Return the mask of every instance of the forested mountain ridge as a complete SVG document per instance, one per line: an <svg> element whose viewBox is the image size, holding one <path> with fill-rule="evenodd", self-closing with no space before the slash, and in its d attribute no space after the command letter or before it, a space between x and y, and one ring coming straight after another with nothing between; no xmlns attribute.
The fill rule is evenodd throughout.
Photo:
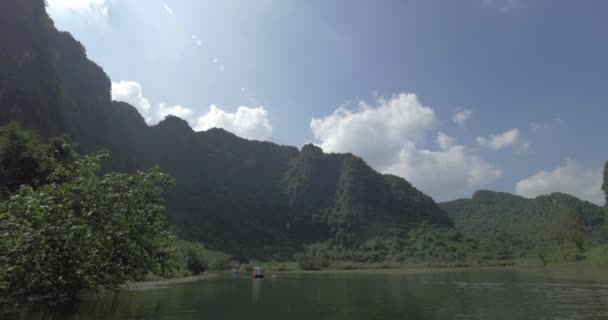
<svg viewBox="0 0 608 320"><path fill-rule="evenodd" d="M462 199L441 203L440 205L454 221L458 229L466 235L484 242L499 246L512 246L516 253L522 253L528 250L545 236L547 231L563 214L572 213L579 217L587 232L591 237L605 223L601 207L591 203L563 193L554 193L530 199L507 193L482 190L475 193L471 199ZM509 243L497 244L496 241Z"/></svg>
<svg viewBox="0 0 608 320"><path fill-rule="evenodd" d="M245 140L218 128L196 133L184 120L171 116L150 128L133 106L111 100L111 82L99 66L87 59L85 48L68 33L57 31L46 12L44 0L7 0L0 3L0 124L17 121L47 138L66 133L76 142L80 151L88 153L104 148L110 151L112 159L105 163L105 169L126 172L146 169L157 164L177 181L176 187L166 193L167 219L178 234L188 239L202 241L211 248L228 251L240 258L288 258L304 244L327 241L343 247L355 246L370 238L381 237L398 229L406 229L423 222L435 225L451 227L453 223L444 211L429 197L423 194L402 178L377 173L358 157L348 154L326 154L316 146L308 145L301 149L265 142Z"/></svg>

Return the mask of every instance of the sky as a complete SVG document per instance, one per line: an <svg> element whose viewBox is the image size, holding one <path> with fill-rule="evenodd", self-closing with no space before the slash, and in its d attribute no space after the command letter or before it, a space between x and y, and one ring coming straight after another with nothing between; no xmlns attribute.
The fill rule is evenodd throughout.
<svg viewBox="0 0 608 320"><path fill-rule="evenodd" d="M602 167L608 156L605 142L608 135L608 2L600 0L577 1L469 0L454 1L274 0L244 1L162 0L48 0L48 10L58 29L69 31L86 46L89 58L101 65L112 80L112 98L133 104L151 126L171 114L186 119L196 131L219 126L245 138L298 146L313 142L327 152L351 152L364 158L375 170L403 177L440 202L470 196L477 190L488 189L533 197L558 191L568 193L598 204L605 204L601 189Z"/></svg>

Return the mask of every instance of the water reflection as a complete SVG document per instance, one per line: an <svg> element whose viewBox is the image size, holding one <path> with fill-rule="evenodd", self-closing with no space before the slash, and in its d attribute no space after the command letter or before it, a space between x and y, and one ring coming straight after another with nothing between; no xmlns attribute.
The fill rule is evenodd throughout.
<svg viewBox="0 0 608 320"><path fill-rule="evenodd" d="M254 278L252 280L252 299L253 303L258 303L259 298L261 293L261 289L263 280L264 279Z"/></svg>
<svg viewBox="0 0 608 320"><path fill-rule="evenodd" d="M558 282L512 271L490 271L469 270L461 272L453 272L405 275L385 274L358 275L288 274L269 279L234 278L229 275L212 280L176 285L164 289L122 293L96 300L86 301L71 308L59 310L43 310L31 308L1 319L47 320L86 319L164 319L168 320L187 319L295 319L432 319L439 320L460 318L477 319L608 319L608 288L600 283Z"/></svg>

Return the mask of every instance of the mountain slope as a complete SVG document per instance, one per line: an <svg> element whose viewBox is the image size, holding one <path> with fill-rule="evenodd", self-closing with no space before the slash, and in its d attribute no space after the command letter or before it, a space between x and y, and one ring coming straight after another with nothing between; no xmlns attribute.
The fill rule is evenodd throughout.
<svg viewBox="0 0 608 320"><path fill-rule="evenodd" d="M557 220L562 213L569 212L579 215L587 229L591 232L597 227L604 223L602 208L591 203L563 193L554 193L530 199L506 193L487 191L478 191L469 199L462 199L441 203L441 207L446 210L455 223L456 227L466 235L484 241L493 241L497 238L507 238L516 245L516 251L522 252L528 249L542 237L547 227Z"/></svg>
<svg viewBox="0 0 608 320"><path fill-rule="evenodd" d="M177 186L166 194L168 218L174 231L187 239L203 241L211 248L229 251L240 258L287 258L306 243L328 241L343 246L355 246L371 238L384 235L394 228L406 229L422 222L451 227L452 222L445 212L431 199L400 178L378 174L359 158L349 154L325 154L318 148L308 144L300 150L294 147L280 146L272 143L246 140L220 129L198 132L193 131L185 121L171 116L150 128L133 107L125 103L110 101L110 80L100 67L87 59L85 48L68 33L57 31L45 11L43 0L4 0L0 4L0 124L15 120L47 137L65 133L71 135L82 152L92 152L101 148L110 149L113 158L105 164L105 170L132 172L158 164L177 180Z"/></svg>

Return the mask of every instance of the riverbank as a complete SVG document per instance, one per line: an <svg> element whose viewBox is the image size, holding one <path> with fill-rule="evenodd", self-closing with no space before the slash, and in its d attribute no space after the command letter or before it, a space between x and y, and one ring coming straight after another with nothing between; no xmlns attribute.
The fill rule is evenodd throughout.
<svg viewBox="0 0 608 320"><path fill-rule="evenodd" d="M137 291L155 289L166 287L170 285L182 283L194 282L214 278L219 275L215 273L206 273L200 275L185 277L169 279L165 279L149 281L144 281L129 283L122 286L121 288L125 290L132 291Z"/></svg>
<svg viewBox="0 0 608 320"><path fill-rule="evenodd" d="M396 270L429 269L464 268L496 267L513 266L516 262L513 260L507 260L499 261L489 260L477 262L441 263L401 263L385 261L386 262L375 262L371 263L347 261L338 260L330 262L327 267L316 269L308 269L302 268L301 264L295 261L260 261L255 260L243 263L238 267L241 272L250 272L254 266L262 266L268 272L311 271L311 272L326 271L339 271L362 270Z"/></svg>
<svg viewBox="0 0 608 320"><path fill-rule="evenodd" d="M400 275L410 275L436 273L452 273L478 271L480 272L493 271L518 272L539 275L547 279L558 281L571 281L597 283L608 285L608 269L600 267L585 265L563 264L565 265L554 265L542 267L538 266L529 266L525 267L517 266L500 266L466 267L432 268L428 267L408 268L382 269L353 269L349 270L329 269L314 271L297 270L287 271L276 271L271 273L287 275L290 274L358 274L362 275L369 274Z"/></svg>
<svg viewBox="0 0 608 320"><path fill-rule="evenodd" d="M303 265L296 261L258 261L254 260L247 263L242 263L238 268L243 272L250 272L253 266L262 266L268 272L332 272L337 271L366 272L366 270L422 270L447 269L451 270L485 268L515 268L525 270L608 270L608 244L587 249L577 254L578 260L569 257L558 251L546 255L544 261L533 255L506 260L467 260L452 262L434 262L420 263L383 261L379 262L359 262L340 260L335 260L327 262L314 269L305 269L309 264Z"/></svg>
<svg viewBox="0 0 608 320"><path fill-rule="evenodd" d="M176 278L145 281L141 281L124 284L120 286L120 290L129 291L141 291L165 288L175 284L194 282L211 279L217 277L218 273L206 273L200 275ZM6 299L0 298L0 314L7 313L13 311L17 308L29 305L43 305L50 300L52 301L50 297L42 296L32 296L22 299ZM78 300L97 300L109 294L115 293L115 291L103 290L97 291L85 291L78 294ZM60 305L64 303L61 301L52 303L52 305Z"/></svg>

